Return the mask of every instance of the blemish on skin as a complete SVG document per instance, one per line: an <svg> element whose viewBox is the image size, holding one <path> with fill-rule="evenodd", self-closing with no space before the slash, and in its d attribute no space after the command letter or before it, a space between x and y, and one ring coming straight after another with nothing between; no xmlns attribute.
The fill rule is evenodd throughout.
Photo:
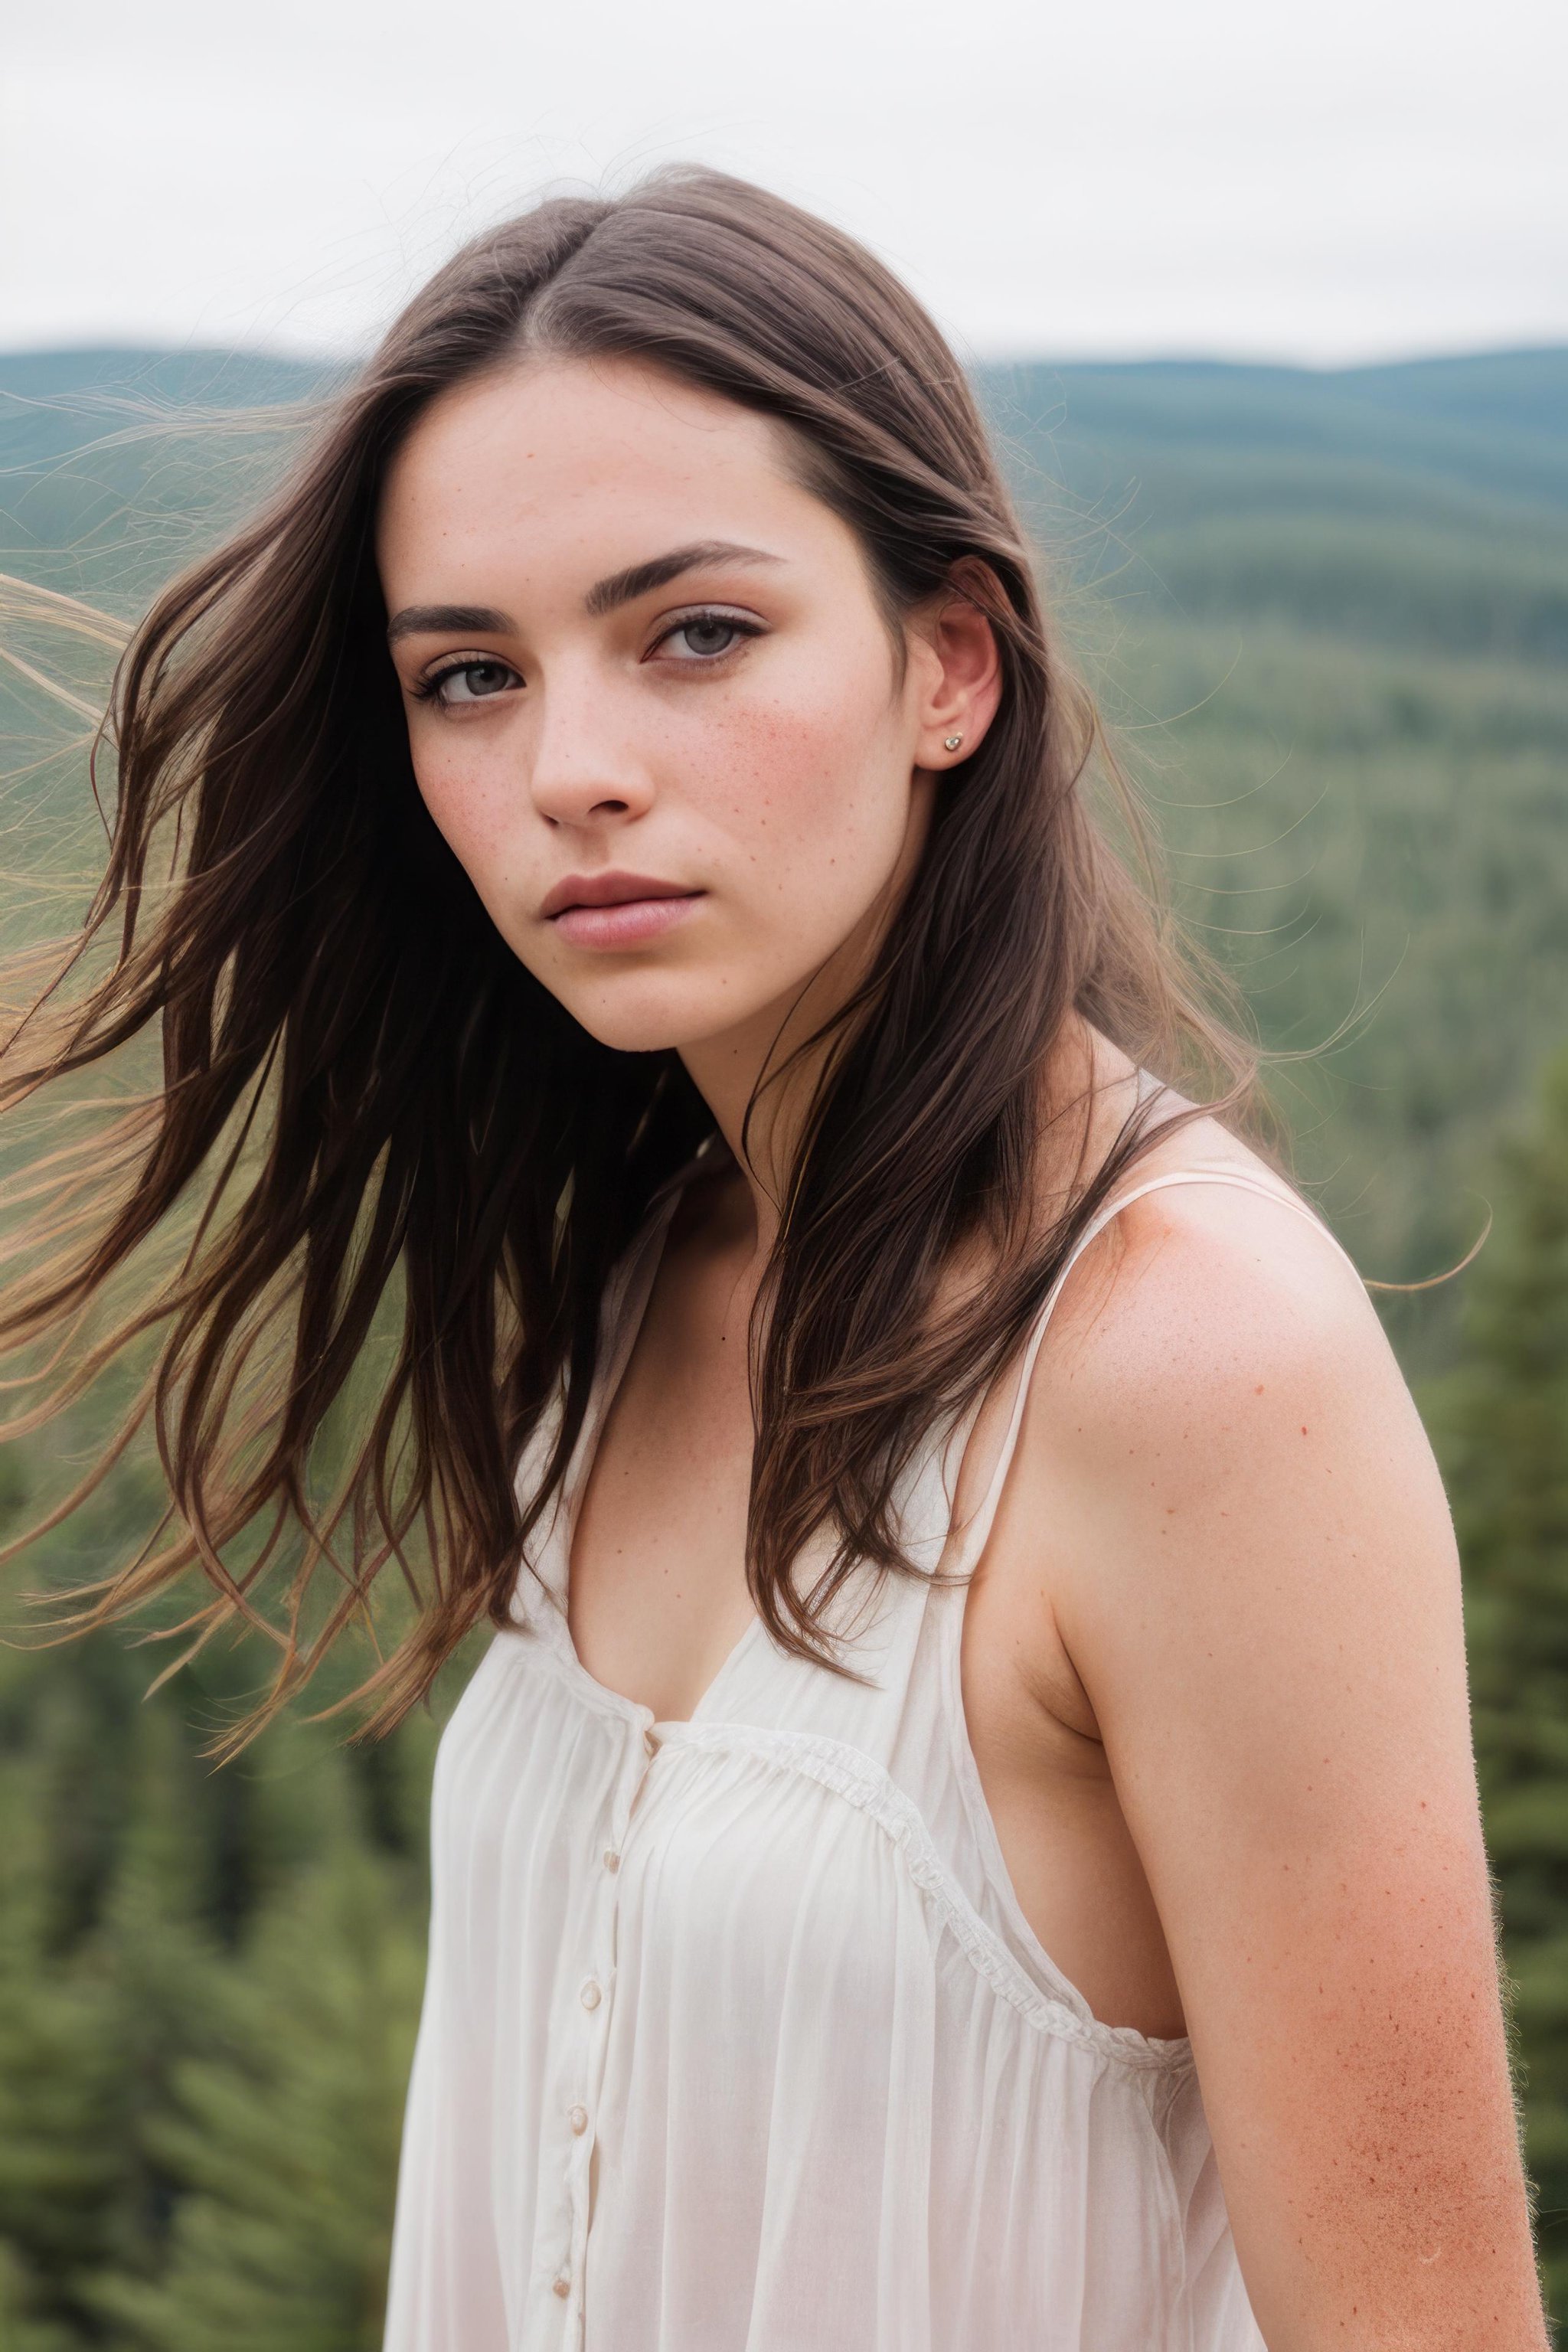
<svg viewBox="0 0 1568 2352"><path fill-rule="evenodd" d="M1308 1435L1308 1429L1307 1425L1301 1425L1300 1433L1304 1436Z"/></svg>
<svg viewBox="0 0 1568 2352"><path fill-rule="evenodd" d="M1255 1389L1255 1394L1260 1394L1264 1393L1264 1384L1258 1384Z"/></svg>

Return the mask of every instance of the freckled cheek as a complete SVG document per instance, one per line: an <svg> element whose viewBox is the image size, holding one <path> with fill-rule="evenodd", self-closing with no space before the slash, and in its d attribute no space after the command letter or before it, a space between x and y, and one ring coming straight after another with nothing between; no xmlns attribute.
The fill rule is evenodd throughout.
<svg viewBox="0 0 1568 2352"><path fill-rule="evenodd" d="M417 787L436 825L461 862L471 868L474 861L495 857L503 847L510 817L515 818L516 784L488 773L482 762L433 753L424 757L416 747L413 761Z"/></svg>
<svg viewBox="0 0 1568 2352"><path fill-rule="evenodd" d="M864 696L841 711L818 699L807 707L777 705L751 711L711 740L703 758L701 791L689 771L688 790L705 803L710 818L773 884L806 872L821 884L837 869L851 891L858 868L882 850L891 854L901 833L902 812L896 803L896 768L888 743L867 725Z"/></svg>

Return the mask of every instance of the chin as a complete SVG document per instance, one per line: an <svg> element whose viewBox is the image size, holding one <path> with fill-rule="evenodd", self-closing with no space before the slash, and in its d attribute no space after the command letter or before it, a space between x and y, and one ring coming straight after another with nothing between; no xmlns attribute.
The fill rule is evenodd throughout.
<svg viewBox="0 0 1568 2352"><path fill-rule="evenodd" d="M593 991L557 992L567 1011L600 1045L623 1053L651 1053L696 1047L727 1034L769 1006L784 1011L779 987L758 984L749 988L732 972L726 985L720 985L712 974L671 976L662 984L658 975L647 973ZM794 996L801 982L784 991L784 1003Z"/></svg>

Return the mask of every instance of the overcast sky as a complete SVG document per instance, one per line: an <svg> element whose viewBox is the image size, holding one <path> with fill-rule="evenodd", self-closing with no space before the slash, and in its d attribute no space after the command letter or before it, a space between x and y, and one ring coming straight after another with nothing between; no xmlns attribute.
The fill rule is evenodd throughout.
<svg viewBox="0 0 1568 2352"><path fill-rule="evenodd" d="M1321 362L1568 340L1568 8L1548 0L497 0L479 10L422 0L68 0L53 10L12 0L0 53L0 347L128 340L349 352L365 345L419 278L460 239L557 181L614 188L658 160L696 157L754 177L855 230L900 269L968 355L1205 352Z"/></svg>

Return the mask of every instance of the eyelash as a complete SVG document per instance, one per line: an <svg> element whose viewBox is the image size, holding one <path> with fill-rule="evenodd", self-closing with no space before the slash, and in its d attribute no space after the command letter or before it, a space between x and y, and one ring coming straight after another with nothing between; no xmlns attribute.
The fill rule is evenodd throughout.
<svg viewBox="0 0 1568 2352"><path fill-rule="evenodd" d="M669 624L655 642L657 646L682 630L714 623L737 633L743 641L763 635L762 625L717 609L697 609L683 614ZM511 666L495 657L453 660L426 678L416 682L410 690L416 700L440 702L440 689L447 680L468 671L488 668L510 669ZM687 667L717 667L740 648L733 644L716 656L699 656L677 666Z"/></svg>

